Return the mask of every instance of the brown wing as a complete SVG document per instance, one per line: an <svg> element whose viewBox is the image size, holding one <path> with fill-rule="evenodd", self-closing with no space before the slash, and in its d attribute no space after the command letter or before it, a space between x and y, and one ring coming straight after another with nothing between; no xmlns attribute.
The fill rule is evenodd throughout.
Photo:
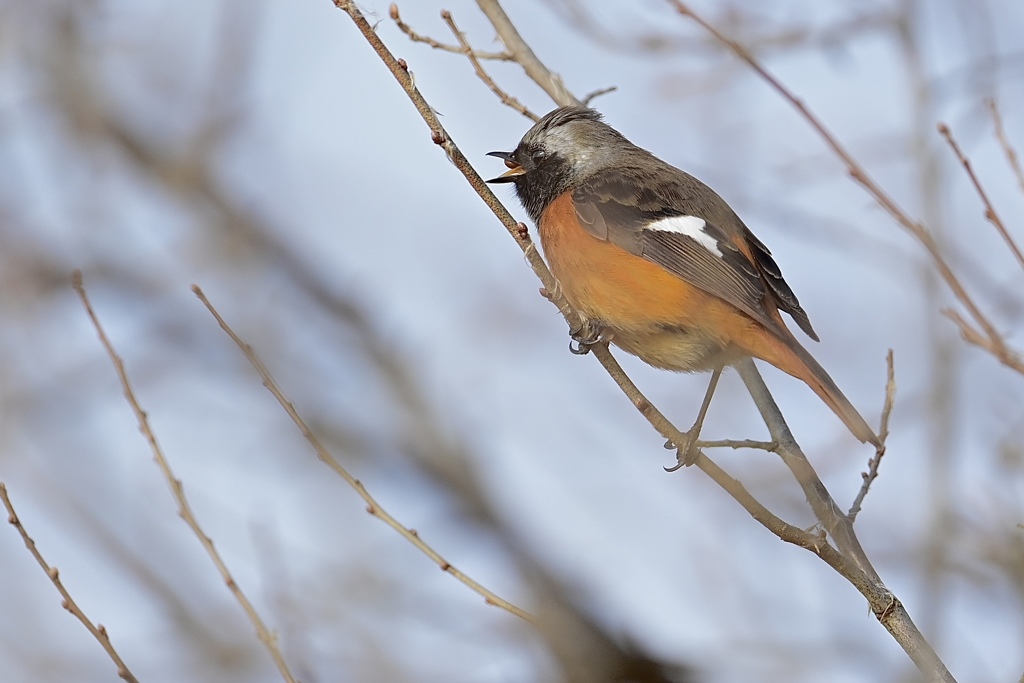
<svg viewBox="0 0 1024 683"><path fill-rule="evenodd" d="M768 250L716 194L693 177L666 165L655 178L639 170L629 169L601 172L573 192L573 202L582 225L592 234L659 265L680 278L733 305L770 329L780 329L773 309L787 311L811 339L818 340L808 318Z"/></svg>

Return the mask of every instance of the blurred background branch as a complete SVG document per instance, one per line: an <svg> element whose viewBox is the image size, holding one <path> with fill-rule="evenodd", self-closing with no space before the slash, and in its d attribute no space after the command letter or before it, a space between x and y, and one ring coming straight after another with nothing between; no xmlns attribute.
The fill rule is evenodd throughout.
<svg viewBox="0 0 1024 683"><path fill-rule="evenodd" d="M691 476L666 477L642 452L659 445L594 366L564 354L564 324L538 301L531 280L453 168L448 173L373 55L328 3L67 0L0 3L1 31L0 240L3 443L0 470L84 609L107 624L139 680L277 680L247 625L176 519L66 281L80 266L132 372L138 391L213 537L279 635L283 652L300 680L595 680L579 659L613 680L822 680L916 680L904 657L858 607L861 598L766 537L726 498ZM900 395L886 464L857 523L882 576L891 576L931 642L974 680L1013 680L1024 667L1017 645L1024 637L1022 398L1018 376L964 343L939 311L956 303L936 278L933 264L843 177L843 170L746 68L661 5L585 5L589 30L559 0L506 7L539 58L549 57L578 92L618 85L599 105L617 129L713 184L770 245L825 339L816 352L858 406L877 401L881 358L890 345L901 359ZM1006 141L1020 141L1024 62L1020 3L894 0L866 5L732 2L696 7L805 98L884 187L934 232L955 272L1011 347L1020 347L1021 273L977 210L977 198L933 129L947 120L1012 234L1022 195L984 99L998 98ZM315 432L396 516L412 521L468 573L551 624L572 624L550 638L488 608L370 520L330 479L186 290L200 281L272 368ZM84 630L52 605L52 592L13 532L0 536L0 612L19 616L0 625L0 653L11 681L110 677L110 663ZM383 20L376 29L404 57L471 162L520 138L525 121L480 87L458 55L435 53ZM837 499L853 498L863 462L803 389L771 374L767 381ZM722 466L741 467L750 490L786 517L813 523L773 455L722 452ZM702 386L625 363L648 397L684 422L697 408ZM706 429L709 441L741 433L757 420L740 383L727 375ZM533 112L548 108L517 66L493 60L487 72ZM503 52L473 2L447 6L475 49ZM402 6L407 23L436 38L446 31L435 4Z"/></svg>

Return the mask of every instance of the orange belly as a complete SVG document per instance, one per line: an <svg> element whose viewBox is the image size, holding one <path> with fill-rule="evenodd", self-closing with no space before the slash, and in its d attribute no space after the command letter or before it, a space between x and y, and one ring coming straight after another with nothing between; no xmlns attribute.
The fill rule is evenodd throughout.
<svg viewBox="0 0 1024 683"><path fill-rule="evenodd" d="M734 343L746 337L764 334L764 328L721 299L708 294L656 264L634 255L611 243L594 237L580 226L570 196L566 195L551 204L540 219L539 230L542 245L552 271L568 301L585 317L603 322L612 333L612 342L656 367L680 371L705 370L747 354L741 350L744 345Z"/></svg>
<svg viewBox="0 0 1024 683"><path fill-rule="evenodd" d="M765 312L779 323L775 332L721 299L707 293L657 265L598 238L585 231L577 219L570 195L564 195L545 209L538 226L544 253L565 297L578 312L605 325L611 332L611 342L655 367L678 371L706 370L730 364L742 357L752 356L766 361L783 371L805 382L846 424L859 439L879 445L879 439L822 368L790 334L774 306Z"/></svg>

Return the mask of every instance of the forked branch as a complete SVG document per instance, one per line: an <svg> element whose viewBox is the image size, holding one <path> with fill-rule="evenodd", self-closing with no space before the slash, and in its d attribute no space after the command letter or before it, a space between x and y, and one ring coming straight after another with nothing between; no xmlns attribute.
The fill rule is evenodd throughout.
<svg viewBox="0 0 1024 683"><path fill-rule="evenodd" d="M824 537L807 532L781 520L750 495L748 491L703 454L698 454L694 464L723 488L757 520L781 539L812 551L853 584L867 599L875 616L902 646L922 672L934 680L955 683L953 679L898 600L878 578L854 534L851 520L839 509L799 449L770 396L764 402L759 394L767 391L753 363L749 363L740 370L772 432L773 441L802 486L814 510L841 550L832 547ZM561 295L550 273L525 231L517 225L458 149L408 75L406 66L395 59L351 0L333 0L334 4L347 13L368 42L388 67L431 129L433 142L441 146L472 187L516 240L543 285L543 290L574 328L580 320ZM518 33L496 0L478 0L478 5L491 21L505 45L534 81L560 105L580 103L540 61ZM637 388L611 354L605 343L592 347L595 356L637 409L665 439L674 443L685 443L685 436ZM873 186L897 213L901 213L898 206L862 173L861 182ZM819 122L820 130L845 154ZM922 241L928 241L931 237L919 226ZM787 93L790 99L810 116L801 103Z"/></svg>

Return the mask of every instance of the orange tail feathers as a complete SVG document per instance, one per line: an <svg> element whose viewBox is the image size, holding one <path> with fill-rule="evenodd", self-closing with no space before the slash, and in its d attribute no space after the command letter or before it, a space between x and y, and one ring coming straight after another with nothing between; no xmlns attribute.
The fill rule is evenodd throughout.
<svg viewBox="0 0 1024 683"><path fill-rule="evenodd" d="M870 443L877 448L881 447L880 439L819 363L794 339L784 340L765 330L754 356L766 361L790 375L805 382L843 422L854 436L862 442Z"/></svg>

